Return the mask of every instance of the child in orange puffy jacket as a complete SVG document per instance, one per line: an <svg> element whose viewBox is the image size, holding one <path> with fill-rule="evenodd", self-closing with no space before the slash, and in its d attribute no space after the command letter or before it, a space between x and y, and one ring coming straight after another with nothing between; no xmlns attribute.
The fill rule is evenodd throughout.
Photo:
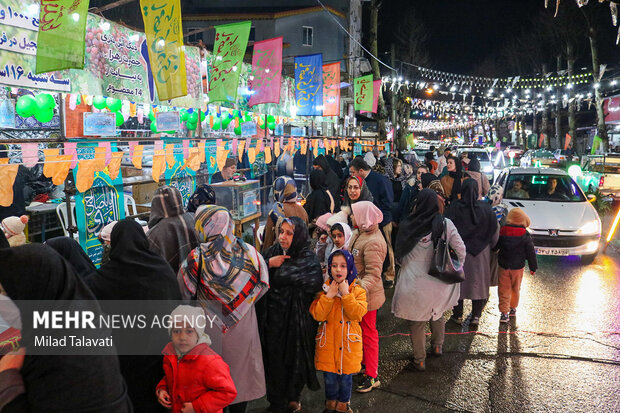
<svg viewBox="0 0 620 413"><path fill-rule="evenodd" d="M210 341L203 328L196 328L206 324L204 311L200 308L183 305L176 308L171 314L173 326L170 331L172 341L163 349L164 359L163 367L165 375L158 385L156 391L159 403L168 409L172 409L172 413L219 413L235 399L237 392L231 377L228 365L209 347Z"/></svg>
<svg viewBox="0 0 620 413"><path fill-rule="evenodd" d="M352 376L360 371L362 358L362 334L360 322L367 311L366 290L358 285L356 280L357 272L352 254L345 250L339 250L330 255L327 268L330 277L323 286L324 292L320 293L310 307L311 314L320 323L316 340L315 367L324 372L326 400L326 407L324 412L352 412L349 405L352 389Z"/></svg>

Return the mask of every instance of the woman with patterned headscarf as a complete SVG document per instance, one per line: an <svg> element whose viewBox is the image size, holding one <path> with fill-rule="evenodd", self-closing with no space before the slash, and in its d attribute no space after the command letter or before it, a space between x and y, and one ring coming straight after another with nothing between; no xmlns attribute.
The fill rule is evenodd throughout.
<svg viewBox="0 0 620 413"><path fill-rule="evenodd" d="M267 266L263 258L255 248L234 235L234 223L230 212L224 207L211 205L201 208L195 218L200 245L192 250L180 269L177 278L183 299L195 298L210 319L216 316L214 324L222 331L221 356L230 368L231 376L237 390L237 396L230 408L230 412L244 412L248 402L264 396L266 391L263 364L255 305L258 300L266 293L269 287L269 275Z"/></svg>
<svg viewBox="0 0 620 413"><path fill-rule="evenodd" d="M310 306L316 295L321 291L323 280L321 265L316 255L310 249L310 239L306 223L300 217L282 218L278 228L278 242L268 249L264 255L269 267L270 290L259 304L259 318L267 387L267 398L271 406L269 412L294 412L301 411L300 396L305 385L312 390L318 390L320 386L317 379L314 361L317 324L309 312Z"/></svg>
<svg viewBox="0 0 620 413"><path fill-rule="evenodd" d="M187 205L187 212L194 214L200 205L216 205L216 196L214 191L212 187L207 184L203 184L197 188L190 198Z"/></svg>
<svg viewBox="0 0 620 413"><path fill-rule="evenodd" d="M275 232L276 226L278 222L278 216L288 217L299 216L307 225L308 221L308 216L306 211L301 205L297 203L297 188L294 180L287 176L281 176L276 179L273 184L273 188L274 198L276 203L269 213L264 233L264 240L261 249L263 254L276 242L277 236Z"/></svg>

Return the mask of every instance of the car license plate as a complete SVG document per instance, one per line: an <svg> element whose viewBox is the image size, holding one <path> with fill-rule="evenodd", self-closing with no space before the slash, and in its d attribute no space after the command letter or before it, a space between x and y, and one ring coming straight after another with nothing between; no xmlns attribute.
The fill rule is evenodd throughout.
<svg viewBox="0 0 620 413"><path fill-rule="evenodd" d="M558 248L542 248L538 247L540 248L536 248L536 254L539 255L543 255L562 256L568 256L570 252L566 249Z"/></svg>

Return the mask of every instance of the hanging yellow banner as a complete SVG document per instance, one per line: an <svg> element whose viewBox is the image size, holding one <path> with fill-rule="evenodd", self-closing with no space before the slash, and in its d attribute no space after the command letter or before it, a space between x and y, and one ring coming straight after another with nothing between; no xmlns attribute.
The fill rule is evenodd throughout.
<svg viewBox="0 0 620 413"><path fill-rule="evenodd" d="M183 33L181 19L181 11L180 0L140 0L140 4L144 21L145 31L147 38L147 44L151 70L153 74L159 98L162 101L187 95L187 84L185 58L183 43Z"/></svg>

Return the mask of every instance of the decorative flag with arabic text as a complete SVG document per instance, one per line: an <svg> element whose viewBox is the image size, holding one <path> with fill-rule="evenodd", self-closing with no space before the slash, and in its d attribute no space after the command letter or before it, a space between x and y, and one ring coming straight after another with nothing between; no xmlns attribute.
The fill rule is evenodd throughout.
<svg viewBox="0 0 620 413"><path fill-rule="evenodd" d="M222 101L235 102L237 94L238 83L244 57L251 27L251 21L246 21L225 25L216 26L215 42L213 51L214 57L213 63L210 70L208 95L210 102L218 102Z"/></svg>
<svg viewBox="0 0 620 413"><path fill-rule="evenodd" d="M368 75L360 77L354 79L354 89L355 99L354 104L355 110L370 112L372 111L373 97L373 75Z"/></svg>
<svg viewBox="0 0 620 413"><path fill-rule="evenodd" d="M36 74L71 68L83 69L85 53L85 34L89 2L88 0L40 0L39 29L37 40L36 69Z"/></svg>
<svg viewBox="0 0 620 413"><path fill-rule="evenodd" d="M332 63L323 65L323 116L339 116L340 108L340 62Z"/></svg>
<svg viewBox="0 0 620 413"><path fill-rule="evenodd" d="M140 0L140 4L144 21L150 64L157 90L159 99L163 101L187 95L186 61L183 43L183 37L180 0Z"/></svg>
<svg viewBox="0 0 620 413"><path fill-rule="evenodd" d="M282 46L283 36L254 43L254 48L252 62L252 74L249 81L249 89L253 92L248 103L250 107L262 103L280 103L281 80L282 64Z"/></svg>
<svg viewBox="0 0 620 413"><path fill-rule="evenodd" d="M322 54L308 55L295 57L295 97L297 109L297 115L304 116L321 116L323 113L323 81Z"/></svg>

